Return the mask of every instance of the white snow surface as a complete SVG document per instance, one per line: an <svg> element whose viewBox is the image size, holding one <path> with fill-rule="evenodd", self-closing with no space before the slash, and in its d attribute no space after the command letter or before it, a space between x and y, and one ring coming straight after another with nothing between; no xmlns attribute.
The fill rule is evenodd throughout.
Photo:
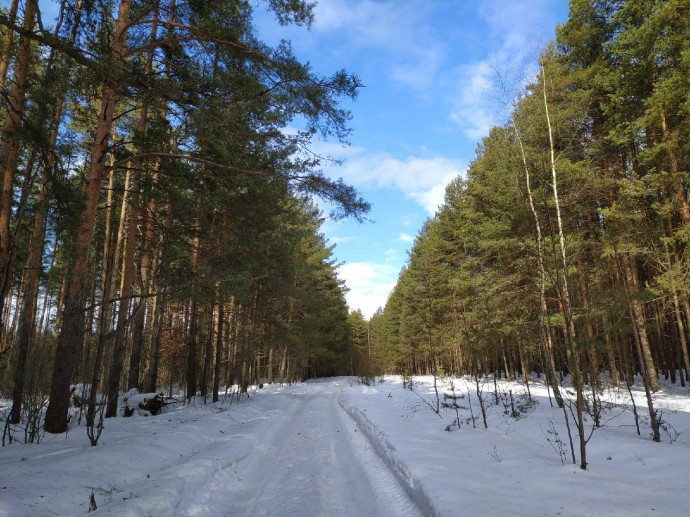
<svg viewBox="0 0 690 517"><path fill-rule="evenodd" d="M690 389L669 385L653 396L665 426L660 444L651 441L643 389L632 389L641 421L641 436L637 435L628 392L608 389L601 394L606 407L600 428L595 429L587 446L588 470L573 464L562 410L550 404L546 389L536 378L530 386L533 403L529 405L524 384L499 380L496 387L506 404L494 404L494 382L482 383L489 427L485 431L473 381L464 379L438 380L440 402L444 393L457 396L459 420L453 407L432 411L436 401L432 377L415 377L413 391L403 388L402 378L392 376L364 386L355 379L343 377L290 385L265 385L240 401L167 406L161 415L108 418L98 445L91 448L84 427L74 424L66 435L46 435L40 444L12 444L0 449L0 517L104 515L117 516L377 516L635 516L686 517L690 514L690 446ZM512 395L519 418L510 416L509 391ZM99 509L88 513L91 493ZM577 433L570 418L578 461ZM559 439L566 453L562 464ZM588 435L593 421L587 416ZM455 421L452 431L445 431Z"/></svg>

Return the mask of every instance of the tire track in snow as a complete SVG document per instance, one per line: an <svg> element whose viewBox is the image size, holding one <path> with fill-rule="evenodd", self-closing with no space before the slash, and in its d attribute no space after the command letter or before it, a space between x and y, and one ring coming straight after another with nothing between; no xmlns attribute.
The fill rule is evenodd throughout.
<svg viewBox="0 0 690 517"><path fill-rule="evenodd" d="M377 486L386 491L391 498L396 501L403 511L399 515L407 516L418 515L426 515L430 513L424 511L424 505L420 505L414 493L410 493L406 484L401 481L390 464L376 449L371 437L357 421L347 411L340 411L340 418L349 420L351 424L356 424L360 431L356 433L351 433L351 440L353 448L361 455L368 458L368 462L371 467L370 473L372 477L371 481L373 486ZM339 405L343 408L338 396Z"/></svg>
<svg viewBox="0 0 690 517"><path fill-rule="evenodd" d="M415 479L408 467L396 456L394 447L369 420L360 409L345 401L343 397L339 394L338 402L345 412L357 423L373 449L398 483L398 486L402 486L417 507L425 516L434 517L439 517L440 513L433 503L431 498L424 489Z"/></svg>
<svg viewBox="0 0 690 517"><path fill-rule="evenodd" d="M263 516L331 516L412 517L421 516L419 509L395 475L377 453L358 427L337 402L340 386L336 383L323 383L315 390L294 398L294 403L263 438L252 453L236 465L237 477L225 487L225 515L254 517Z"/></svg>

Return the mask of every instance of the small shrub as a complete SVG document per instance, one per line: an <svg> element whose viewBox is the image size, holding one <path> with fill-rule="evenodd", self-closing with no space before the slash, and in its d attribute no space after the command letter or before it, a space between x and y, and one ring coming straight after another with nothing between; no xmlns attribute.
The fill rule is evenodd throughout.
<svg viewBox="0 0 690 517"><path fill-rule="evenodd" d="M452 431L461 427L461 419L459 410L464 407L460 405L458 401L465 398L463 394L457 395L454 384L452 380L450 380L450 388L451 393L444 393L443 402L441 403L441 407L454 410L456 416L452 423L446 426L445 431Z"/></svg>

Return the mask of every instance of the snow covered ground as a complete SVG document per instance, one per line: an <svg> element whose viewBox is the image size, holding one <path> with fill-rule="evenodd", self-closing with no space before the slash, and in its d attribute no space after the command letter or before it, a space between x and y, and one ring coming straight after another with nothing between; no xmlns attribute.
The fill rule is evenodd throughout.
<svg viewBox="0 0 690 517"><path fill-rule="evenodd" d="M47 435L39 445L12 444L0 449L0 517L88 515L92 495L98 509L89 515L146 516L378 516L552 516L684 516L690 515L690 482L687 467L690 462L690 390L670 385L654 396L667 430L662 432L662 443L652 443L646 422L637 436L628 393L606 390L601 397L608 402L602 421L606 425L594 431L587 448L589 466L586 472L573 465L562 411L550 405L545 388L537 382L530 387L534 402L529 404L522 384L499 382L496 387L501 399L495 406L493 382L483 384L489 428L485 431L473 383L466 380L440 381L440 403L453 387L459 409L441 408L439 416L430 409L436 402L431 378L415 378L414 391L403 388L402 378L391 377L365 386L350 378L328 379L290 386L268 385L239 402L168 406L161 415L108 419L97 447L90 447L84 427L75 426L65 435ZM640 415L645 416L644 391L633 389ZM511 416L510 391L518 418Z"/></svg>

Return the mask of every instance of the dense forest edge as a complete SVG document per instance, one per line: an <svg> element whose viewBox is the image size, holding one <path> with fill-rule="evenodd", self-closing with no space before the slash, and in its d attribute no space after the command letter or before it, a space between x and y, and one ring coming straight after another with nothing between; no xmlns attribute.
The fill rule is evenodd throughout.
<svg viewBox="0 0 690 517"><path fill-rule="evenodd" d="M188 400L198 392L217 401L221 384L246 386L262 377L267 382L331 375L340 371L348 343L348 311L331 246L320 231L324 217L315 200L332 209L330 217L362 219L370 208L353 187L320 172L327 159L311 151L315 138L346 141L350 114L341 104L356 97L361 84L356 76L340 69L329 76L318 75L295 57L287 41L272 49L257 38L251 3L231 0L214 2L62 0L56 21L45 19L36 0L25 0L2 8L2 108L0 239L0 391L13 399L6 426L30 421L52 434L68 429L70 405L82 404L96 443L98 422L117 414L118 393L132 389L152 392L163 386L185 386ZM268 0L258 7L271 12L278 24L311 25L314 7L309 2ZM94 386L75 393L74 384Z"/></svg>
<svg viewBox="0 0 690 517"><path fill-rule="evenodd" d="M67 430L71 404L83 404L93 444L103 418L117 415L118 394L131 389L149 392L181 385L188 400L197 395L218 401L220 388L341 374L370 378L384 374L515 378L528 382L534 371L545 379L579 443L579 464L587 468L585 414L597 415L598 391L605 385L629 390L636 376L643 381L653 441L661 440L654 400L661 375L686 387L690 365L690 260L686 251L690 234L690 6L686 0L571 0L568 20L535 61L537 72L525 88L506 71L496 70L497 98L507 122L490 130L466 174L448 185L444 203L418 234L408 262L386 304L369 320L348 310L331 247L319 230L324 218L315 198L332 207L331 217L365 218L369 206L352 187L320 172L326 159L310 151L314 138L347 139L349 114L341 105L362 87L358 77L343 70L321 77L294 56L288 42L273 49L257 39L250 3L227 0L215 2L61 0L58 19L49 26L35 0L14 1L0 12L2 106L0 229L0 393L13 401L4 426L23 425L59 434ZM308 2L267 0L260 5L272 11L279 23L310 26L314 9ZM75 397L74 384L89 386Z"/></svg>
<svg viewBox="0 0 690 517"><path fill-rule="evenodd" d="M637 374L642 377L653 440L659 442L659 422L653 399L661 376L687 387L690 358L688 351L690 315L690 265L687 249L690 232L689 184L690 156L690 4L686 1L572 0L568 21L557 29L557 38L539 55L537 75L525 90L511 95L511 78L497 70L497 98L505 110L507 123L493 128L480 145L466 175L448 185L444 204L420 231L388 302L357 334L364 365L372 370L406 374L494 376L529 380L533 371L542 374L579 438L580 465L586 469L586 431L582 416L589 412L596 421L598 394L604 384L629 390ZM566 379L574 400L560 384Z"/></svg>

